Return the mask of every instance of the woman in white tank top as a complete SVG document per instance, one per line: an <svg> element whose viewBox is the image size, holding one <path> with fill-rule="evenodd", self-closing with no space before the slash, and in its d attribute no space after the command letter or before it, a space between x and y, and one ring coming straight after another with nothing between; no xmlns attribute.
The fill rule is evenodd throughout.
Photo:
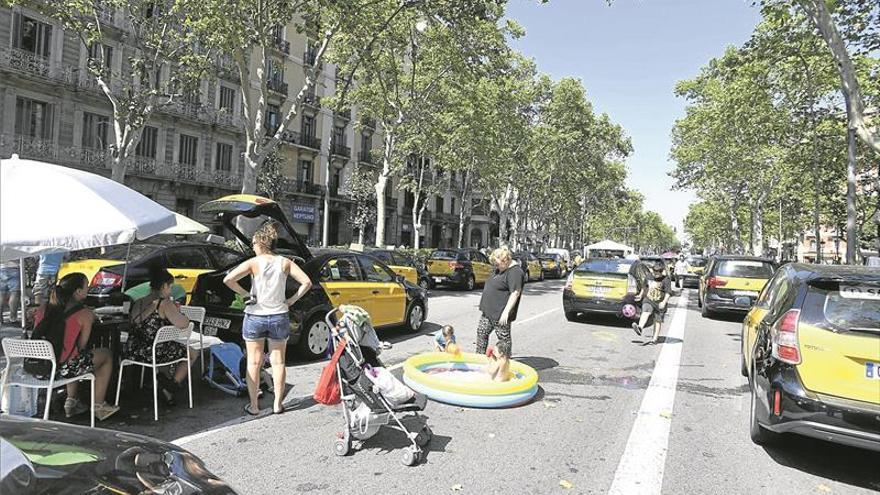
<svg viewBox="0 0 880 495"><path fill-rule="evenodd" d="M246 303L242 334L246 344L247 358L247 382L250 402L244 408L246 413L253 415L259 414L258 394L260 371L263 360L263 351L266 339L268 341L274 386L274 397L273 412L277 414L283 412L283 402L286 380L285 355L290 326L288 309L311 288L312 283L308 277L293 261L273 253L272 248L277 237L277 231L271 223L266 223L253 235L252 244L256 256L244 262L229 273L224 279L224 283L244 298ZM288 276L300 284L297 293L288 299L285 294L286 280ZM252 279L251 292L246 291L238 281L249 275Z"/></svg>

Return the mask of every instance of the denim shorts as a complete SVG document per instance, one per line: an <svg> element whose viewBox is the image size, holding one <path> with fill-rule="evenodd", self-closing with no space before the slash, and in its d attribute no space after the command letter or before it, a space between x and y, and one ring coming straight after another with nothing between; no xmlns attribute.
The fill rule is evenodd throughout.
<svg viewBox="0 0 880 495"><path fill-rule="evenodd" d="M20 290L20 275L19 268L5 268L0 268L0 289L4 292L16 292Z"/></svg>
<svg viewBox="0 0 880 495"><path fill-rule="evenodd" d="M242 336L245 341L254 341L266 338L276 341L284 341L288 339L290 334L289 313L282 313L273 315L257 315L245 314L242 329Z"/></svg>

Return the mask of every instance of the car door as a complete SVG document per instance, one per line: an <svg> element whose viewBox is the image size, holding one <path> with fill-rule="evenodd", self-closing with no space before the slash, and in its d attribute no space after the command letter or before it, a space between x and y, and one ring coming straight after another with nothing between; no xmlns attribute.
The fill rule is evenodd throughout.
<svg viewBox="0 0 880 495"><path fill-rule="evenodd" d="M165 254L168 270L175 279L175 283L183 287L186 293L186 301L188 304L195 282L199 275L213 271L214 267L205 250L200 246L181 246L168 248Z"/></svg>
<svg viewBox="0 0 880 495"><path fill-rule="evenodd" d="M475 275L476 283L484 284L490 277L492 272L491 264L486 256L478 251L470 251L470 257Z"/></svg>
<svg viewBox="0 0 880 495"><path fill-rule="evenodd" d="M747 370L750 365L758 327L770 311L772 303L777 297L786 275L786 270L781 270L774 277L762 290L755 304L749 311L744 319L742 327L742 351Z"/></svg>
<svg viewBox="0 0 880 495"><path fill-rule="evenodd" d="M393 325L403 323L406 306L406 295L404 285L397 281L393 272L386 266L376 259L365 255L357 255L366 284L368 288L372 306L371 316L374 326Z"/></svg>
<svg viewBox="0 0 880 495"><path fill-rule="evenodd" d="M344 304L350 304L360 306L372 315L373 311L369 288L363 278L361 269L354 255L342 255L327 258L319 271L319 282L335 308Z"/></svg>
<svg viewBox="0 0 880 495"><path fill-rule="evenodd" d="M408 260L402 255L398 253L390 253L392 263L382 260L384 262L396 273L403 276L408 282L418 286L418 273L416 269L409 260Z"/></svg>

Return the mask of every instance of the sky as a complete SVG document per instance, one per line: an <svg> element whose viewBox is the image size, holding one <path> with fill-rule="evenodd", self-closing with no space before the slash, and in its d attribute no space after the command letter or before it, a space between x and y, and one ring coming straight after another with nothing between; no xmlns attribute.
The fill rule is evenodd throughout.
<svg viewBox="0 0 880 495"><path fill-rule="evenodd" d="M677 81L694 77L711 58L721 56L726 46L745 43L760 19L760 12L747 0L616 0L609 7L605 0L554 0L542 5L536 0L510 0L507 15L525 28L526 36L511 43L516 49L535 60L540 71L549 74L554 80L568 76L580 78L596 111L607 113L612 120L622 125L632 139L635 151L628 159L629 185L645 194L645 209L656 211L681 234L682 222L695 195L687 191L671 191L672 179L667 175L674 165L668 158L671 144L670 133L674 121L684 114L685 101L672 94Z"/></svg>

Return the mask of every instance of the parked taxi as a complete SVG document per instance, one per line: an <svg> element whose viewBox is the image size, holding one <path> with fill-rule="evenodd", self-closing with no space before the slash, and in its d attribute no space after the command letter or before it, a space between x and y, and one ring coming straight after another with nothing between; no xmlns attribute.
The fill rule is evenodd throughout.
<svg viewBox="0 0 880 495"><path fill-rule="evenodd" d="M774 260L750 256L724 255L711 258L699 282L698 305L701 309L702 316L707 318L718 312L748 311L757 298L759 293L777 269L777 265Z"/></svg>
<svg viewBox="0 0 880 495"><path fill-rule="evenodd" d="M528 252L518 252L513 255L513 257L520 265L524 273L526 283L535 280L541 281L545 279L543 272L541 263L536 256Z"/></svg>
<svg viewBox="0 0 880 495"><path fill-rule="evenodd" d="M562 278L566 272L566 266L564 258L559 254L544 253L536 255L541 264L542 272L545 277Z"/></svg>
<svg viewBox="0 0 880 495"><path fill-rule="evenodd" d="M781 433L794 433L853 446L880 451L880 270L865 267L788 264L780 269L761 293L755 305L745 318L742 328L742 371L749 379L751 393L750 412L750 435L755 442L765 444L778 440Z"/></svg>
<svg viewBox="0 0 880 495"><path fill-rule="evenodd" d="M419 268L415 261L399 251L378 249L366 251L371 256L377 258L397 274L402 275L407 281L424 289L431 288L430 277L427 272Z"/></svg>
<svg viewBox="0 0 880 495"><path fill-rule="evenodd" d="M647 276L645 265L637 260L609 258L587 258L568 276L563 292L563 309L568 320L574 320L578 313L593 313L620 314L628 296L633 296L640 293Z"/></svg>
<svg viewBox="0 0 880 495"><path fill-rule="evenodd" d="M450 249L438 249L433 251L426 263L429 276L435 286L446 285L456 286L468 290L472 290L479 284L483 284L492 276L493 268L487 256L476 249L469 248L461 249Z"/></svg>
<svg viewBox="0 0 880 495"><path fill-rule="evenodd" d="M708 261L704 256L692 255L686 258L688 266L686 274L680 276L683 281L683 286L693 285L695 286L699 286L699 280L704 271Z"/></svg>
<svg viewBox="0 0 880 495"><path fill-rule="evenodd" d="M280 224L276 253L288 257L298 264L313 282L312 288L290 308L291 335L288 344L297 345L306 356L315 358L323 356L329 347L330 330L325 321L325 315L333 308L343 304L356 304L369 312L374 326L378 328L405 325L409 330L418 331L427 315L427 292L396 274L382 262L368 254L349 251L311 250L304 244L283 213L279 204L269 199L251 195L233 195L203 204L199 209L205 213L216 214L223 223L246 247L250 238L235 225L238 216L276 221ZM222 282L230 268L200 275L193 291L192 304L206 307L207 314L204 329L205 335L218 335L222 340L240 342L244 307L240 298ZM288 277L286 291L288 297L296 292L298 284ZM250 288L250 276L239 281L246 290Z"/></svg>

